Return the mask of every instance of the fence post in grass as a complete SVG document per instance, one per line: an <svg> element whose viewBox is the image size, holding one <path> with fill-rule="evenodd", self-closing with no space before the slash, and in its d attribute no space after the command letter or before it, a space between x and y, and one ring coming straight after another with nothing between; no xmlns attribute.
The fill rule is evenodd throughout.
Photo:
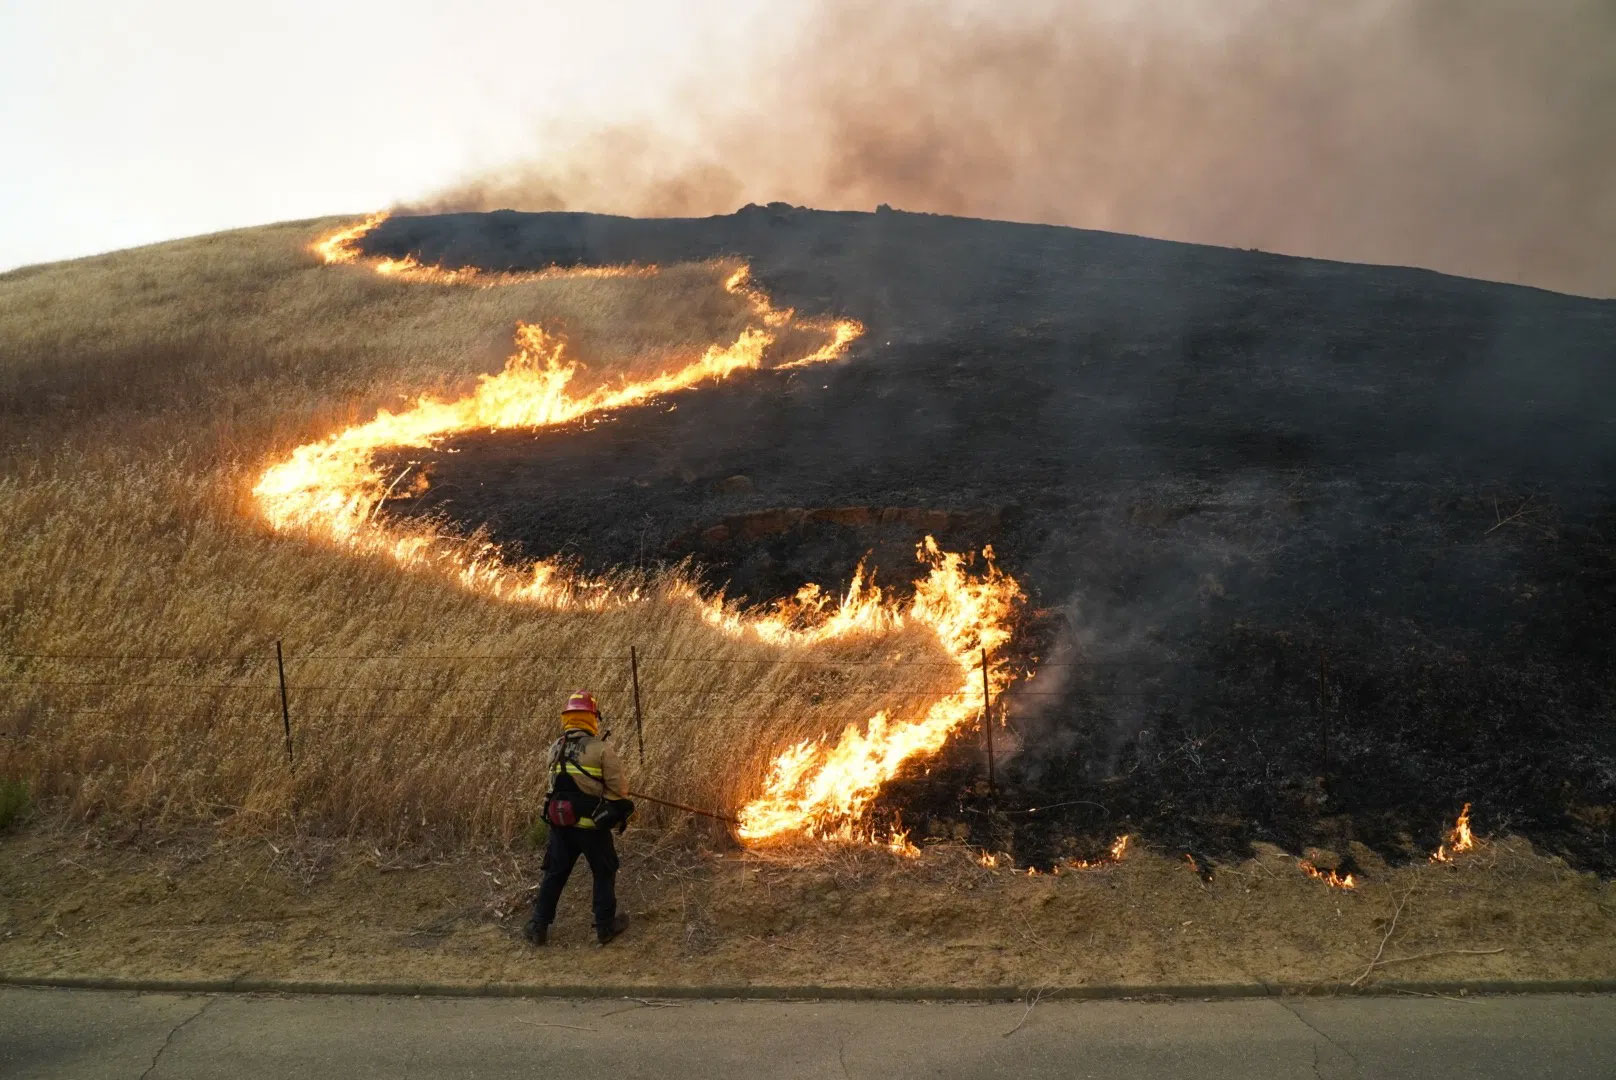
<svg viewBox="0 0 1616 1080"><path fill-rule="evenodd" d="M631 645L631 671L633 694L633 701L639 759L640 765L644 767L644 753L643 730L637 657L637 648Z"/></svg>
<svg viewBox="0 0 1616 1080"><path fill-rule="evenodd" d="M992 724L993 720L989 684L987 651L984 646L981 651L981 663L983 698L983 726L986 744L988 789L990 799L996 797L995 757Z"/></svg>
<svg viewBox="0 0 1616 1080"><path fill-rule="evenodd" d="M289 769L295 772L288 694L284 668L284 661L281 640L276 640L276 657L279 682L280 699L284 725L285 748Z"/></svg>

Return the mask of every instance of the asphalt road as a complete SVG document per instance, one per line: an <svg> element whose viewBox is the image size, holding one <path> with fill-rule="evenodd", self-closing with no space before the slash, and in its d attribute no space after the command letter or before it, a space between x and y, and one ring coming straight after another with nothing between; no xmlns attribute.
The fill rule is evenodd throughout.
<svg viewBox="0 0 1616 1080"><path fill-rule="evenodd" d="M1036 1004L973 1004L386 998L382 997L207 995L33 989L0 987L0 1077L29 1078L299 1077L524 1077L555 1075L631 1078L880 1077L1147 1078L1186 1076L1202 1080L1314 1077L1523 1078L1610 1078L1616 1075L1616 997L1280 999L1161 1003L1044 1001Z"/></svg>

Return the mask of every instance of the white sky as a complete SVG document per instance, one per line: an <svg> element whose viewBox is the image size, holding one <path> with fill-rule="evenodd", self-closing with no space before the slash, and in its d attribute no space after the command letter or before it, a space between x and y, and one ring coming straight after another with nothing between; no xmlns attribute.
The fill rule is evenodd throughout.
<svg viewBox="0 0 1616 1080"><path fill-rule="evenodd" d="M214 0L0 0L0 269L258 223L372 209L427 193L476 169L533 153L535 127L560 118L578 123L657 114L665 90L693 70L722 69L766 32L789 33L790 21L778 17L787 0L537 0L287 1L243 6Z"/></svg>
<svg viewBox="0 0 1616 1080"><path fill-rule="evenodd" d="M758 130L753 161L740 159L746 198L793 197L778 185L798 133L769 110L792 107L791 87L827 93L865 68L794 72L793 36L838 32L836 18L809 20L826 0L272 0L0 0L0 269L253 224L379 209L518 162L542 167L549 137L570 153L581 135L615 123L656 135L647 163L664 147L691 146L686 166ZM1450 27L1439 79L1405 78L1407 125L1385 116L1374 78L1334 64L1378 43L1395 50L1385 70L1399 72L1396 48L1431 47L1427 0L1354 0L1313 18L1301 0L911 0L908 15L941 20L950 8L1021 15L1073 32L1112 33L1126 43L1129 24L1200 40L1208 72L1219 75L1220 31L1246 47L1275 33L1283 48L1241 79L1209 86L1230 138L1181 181L1132 199L1126 178L1166 152L1130 124L1175 133L1182 80L1167 80L1161 101L1118 84L1118 121L1044 171L986 175L971 211L1336 258L1398 262L1608 296L1612 201L1597 181L1608 155L1608 127L1586 119L1608 86L1599 51L1611 21L1588 16L1616 0L1555 0L1589 28L1588 46L1570 57L1566 27L1525 6L1475 4L1478 17ZM867 179L887 186L860 192L865 203L928 197L902 175L837 176L834 143L806 147L811 173L798 199L826 206ZM1358 141L1342 126L1278 142L1243 131L1241 117L1305 115L1312 94L1326 115L1375 115L1379 127ZM1318 205L1278 206L1239 165L1274 152L1277 175L1301 182L1322 166L1334 184L1300 185ZM1075 70L1070 84L1029 81L1056 122L1084 84ZM873 79L874 89L905 93L904 65L921 62L901 49L874 58L901 77ZM1060 190L1064 174L1111 154L1098 183ZM1262 109L1241 96L1272 84L1301 90ZM920 110L915 130L955 137L970 125L935 124ZM1290 79L1287 67L1322 57L1316 80ZM1545 32L1513 49L1499 34L1537 26ZM831 15L877 11L884 0L831 5ZM826 138L825 117L807 116L802 138ZM902 139L895 159L873 164L902 174ZM953 38L928 55L951 63ZM1270 29L1275 11L1304 13ZM885 126L908 139L901 114ZM1356 188L1338 181L1353 175L1374 180ZM859 48L883 47L882 28ZM1453 96L1463 86L1481 100Z"/></svg>

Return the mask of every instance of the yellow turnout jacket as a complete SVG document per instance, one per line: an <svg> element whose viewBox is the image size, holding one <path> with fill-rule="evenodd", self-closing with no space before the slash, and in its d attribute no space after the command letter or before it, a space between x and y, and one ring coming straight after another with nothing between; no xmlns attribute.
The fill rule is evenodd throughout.
<svg viewBox="0 0 1616 1080"><path fill-rule="evenodd" d="M586 798L580 812L590 806L590 800L604 796L609 800L627 799L629 790L625 773L618 755L603 739L580 732L570 732L553 744L550 751L551 789L555 789L556 778L567 775ZM580 817L577 827L592 828L596 825L591 817Z"/></svg>

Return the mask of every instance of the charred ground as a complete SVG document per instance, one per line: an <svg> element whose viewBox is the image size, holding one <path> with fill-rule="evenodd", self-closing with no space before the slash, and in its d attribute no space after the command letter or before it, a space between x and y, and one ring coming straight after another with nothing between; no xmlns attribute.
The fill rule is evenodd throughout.
<svg viewBox="0 0 1616 1080"><path fill-rule="evenodd" d="M895 213L821 213L774 206L717 218L647 221L587 215L498 213L390 219L366 240L371 252L494 269L743 256L778 303L861 319L869 329L843 365L734 380L576 430L460 438L421 458L432 486L395 513L445 515L531 556L566 555L592 571L694 558L708 583L755 602L787 594L806 581L845 582L865 554L889 583L907 579L913 542L928 531L953 548L990 544L1033 597L1020 648L1040 669L1007 703L1022 749L1003 769L998 802L984 798L981 755L963 742L927 774L894 783L886 801L925 833L968 828L974 840L1032 862L1099 851L1120 830L1212 859L1242 852L1254 838L1343 850L1354 839L1393 859L1428 853L1463 802L1475 802L1478 831L1517 831L1581 866L1616 874L1616 694L1616 421L1616 304L1403 269L1347 265L1064 229Z"/></svg>

